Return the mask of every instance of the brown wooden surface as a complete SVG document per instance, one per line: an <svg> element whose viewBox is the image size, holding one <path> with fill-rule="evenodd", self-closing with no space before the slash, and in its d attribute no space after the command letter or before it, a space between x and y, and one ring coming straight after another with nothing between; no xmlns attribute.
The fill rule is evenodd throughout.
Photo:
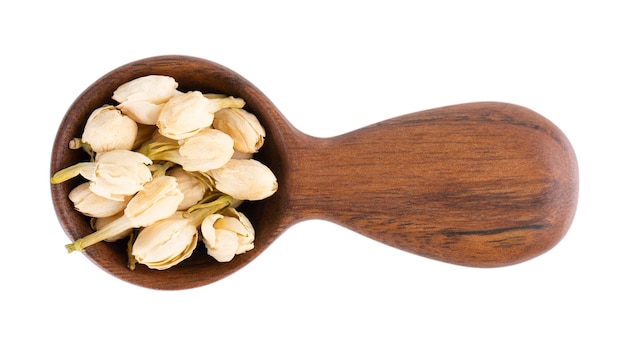
<svg viewBox="0 0 626 345"><path fill-rule="evenodd" d="M345 226L376 240L404 250L439 260L464 265L487 267L514 264L539 255L555 245L566 232L573 218L577 197L576 164L572 149L561 132L545 119L526 109L507 104L479 103L447 107L399 117L331 139L318 140L299 135L290 146L289 171L293 176L287 186L291 201L288 208L299 218L323 218Z"/></svg>
<svg viewBox="0 0 626 345"><path fill-rule="evenodd" d="M127 269L124 243L101 243L87 249L84 254L98 266L119 278L134 284L156 289L182 289L205 285L227 276L250 262L293 224L306 219L326 219L388 245L429 258L466 266L491 267L515 264L540 255L557 244L567 231L572 221L577 204L578 174L574 152L565 135L545 118L523 107L500 103L474 103L434 109L398 117L330 139L312 138L295 129L257 88L241 76L217 64L197 58L178 56L164 56L137 61L116 69L91 85L71 106L62 122L52 151L51 174L86 157L66 148L69 139L79 136L89 113L102 104L112 102L110 98L114 89L123 82L148 74L170 75L178 80L182 89L223 93L245 98L247 109L256 114L267 131L267 142L257 158L274 170L279 182L279 191L267 200L247 204L243 209L255 226L256 234L255 249L227 263L218 263L208 257L201 245L190 259L167 271L154 271L140 265L134 272ZM78 180L50 186L59 221L70 239L74 240L91 232L88 220L74 211L66 196Z"/></svg>

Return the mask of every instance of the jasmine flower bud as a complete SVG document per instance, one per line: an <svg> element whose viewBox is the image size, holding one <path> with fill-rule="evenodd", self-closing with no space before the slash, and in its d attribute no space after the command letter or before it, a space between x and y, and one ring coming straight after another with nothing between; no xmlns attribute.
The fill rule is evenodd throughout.
<svg viewBox="0 0 626 345"><path fill-rule="evenodd" d="M186 210L200 201L204 197L205 191L204 184L195 176L186 171L180 167L175 167L167 172L167 175L175 177L179 188L184 195L184 198L178 206L178 210Z"/></svg>
<svg viewBox="0 0 626 345"><path fill-rule="evenodd" d="M239 152L246 153L253 153L258 152L264 142L266 134L265 130L261 125L256 116L243 109L231 108L222 109L215 113L213 127L224 132L232 137L234 141L234 149Z"/></svg>
<svg viewBox="0 0 626 345"><path fill-rule="evenodd" d="M74 243L66 245L66 249L70 252L77 250L82 251L89 246L102 241L113 238L133 228L145 227L159 220L167 218L176 212L179 204L184 198L183 193L178 189L176 178L169 176L159 176L145 184L144 189L138 192L129 202L124 210L124 214L104 226L97 231L75 241Z"/></svg>
<svg viewBox="0 0 626 345"><path fill-rule="evenodd" d="M230 160L234 152L232 138L226 134L218 130L211 128L207 128L190 137L177 142L167 141L153 141L142 147L139 151L144 154L152 160L166 160L180 165L187 171L206 171L220 167Z"/></svg>
<svg viewBox="0 0 626 345"><path fill-rule="evenodd" d="M156 124L161 134L167 137L178 140L187 138L212 125L214 117L214 113L221 109L229 107L240 107L244 105L241 99L230 97L223 97L213 98L205 97L200 91L191 91L173 97L164 105L161 111Z"/></svg>
<svg viewBox="0 0 626 345"><path fill-rule="evenodd" d="M161 134L169 138L177 140L189 137L212 124L214 115L211 111L211 102L198 91L191 91L173 97L166 103L160 113L156 124Z"/></svg>
<svg viewBox="0 0 626 345"><path fill-rule="evenodd" d="M253 248L254 235L254 231L248 219L239 212L229 209L229 215L217 214L213 214L206 217L201 224L202 239L207 249L207 253L219 262L227 262L232 260L235 255L243 253Z"/></svg>
<svg viewBox="0 0 626 345"><path fill-rule="evenodd" d="M233 218L237 219L239 223L243 226L244 231L238 231L238 241L239 245L236 254L238 255L253 249L254 247L255 232L252 224L249 220L243 213L236 210L236 209L233 203L229 208L225 209L222 213L222 215Z"/></svg>
<svg viewBox="0 0 626 345"><path fill-rule="evenodd" d="M180 211L167 218L158 221L146 227L140 231L132 247L132 254L136 261L153 269L163 270L172 267L190 256L196 247L198 240L198 230Z"/></svg>
<svg viewBox="0 0 626 345"><path fill-rule="evenodd" d="M101 152L119 149L122 150L131 150L135 141L137 134L137 123L127 116L123 115L119 110L114 107L109 105L105 105L93 111L87 121L82 136L82 142L89 144L91 148L94 152Z"/></svg>
<svg viewBox="0 0 626 345"><path fill-rule="evenodd" d="M144 184L152 179L152 175L150 170L147 165L153 162L144 155L133 151L125 150L113 150L97 154L94 162L82 162L61 170L51 177L51 183L55 184L63 182L79 175L81 175L90 181L89 189L96 194L109 199L121 201L125 199L126 196L131 195L142 189Z"/></svg>
<svg viewBox="0 0 626 345"><path fill-rule="evenodd" d="M274 194L278 187L277 179L270 169L259 161L252 159L232 159L223 166L217 169L211 170L207 173L215 180L215 185L218 190L233 197L234 199L245 200L259 200L264 199Z"/></svg>
<svg viewBox="0 0 626 345"><path fill-rule="evenodd" d="M180 93L177 89L178 83L172 78L168 76L153 75L149 75L132 80L118 87L114 92L112 98L116 101L120 103L117 107L124 113L140 124L155 125L162 108L165 103L173 96Z"/></svg>

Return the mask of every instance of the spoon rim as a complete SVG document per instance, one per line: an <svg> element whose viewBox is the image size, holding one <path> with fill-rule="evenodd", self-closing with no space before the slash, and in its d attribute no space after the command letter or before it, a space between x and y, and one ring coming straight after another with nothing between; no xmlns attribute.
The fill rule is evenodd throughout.
<svg viewBox="0 0 626 345"><path fill-rule="evenodd" d="M52 148L50 163L50 176L63 168L88 159L85 154L68 148L68 141L75 137L80 137L86 121L91 111L104 104L114 104L111 98L114 90L123 83L144 75L155 74L169 75L176 79L182 90L221 93L243 98L246 103L245 108L256 114L268 133L264 147L260 152L260 161L271 160L275 166L285 159L286 147L282 143L282 128L291 127L267 97L249 81L237 73L213 61L186 55L160 55L141 59L120 66L103 75L86 88L70 105L60 123ZM192 257L169 269L161 271L150 269L139 263L133 271L127 268L126 241L96 243L82 253L98 267L110 274L128 283L157 290L178 290L200 287L214 282L228 276L248 264L284 231L287 225L281 225L281 218L277 215L259 227L255 224L260 212L254 212L255 208L267 208L273 204L279 209L286 195L279 187L278 193L267 199L244 207L242 212L250 218L256 230L255 249L237 256L230 262L220 263L209 257L200 241ZM91 232L89 218L76 211L67 196L72 188L85 181L79 177L61 184L51 184L50 190L56 215L61 226L70 240L75 241ZM286 177L282 170L275 171L279 182ZM192 76L190 80L179 76ZM253 212L252 216L247 215L248 210Z"/></svg>

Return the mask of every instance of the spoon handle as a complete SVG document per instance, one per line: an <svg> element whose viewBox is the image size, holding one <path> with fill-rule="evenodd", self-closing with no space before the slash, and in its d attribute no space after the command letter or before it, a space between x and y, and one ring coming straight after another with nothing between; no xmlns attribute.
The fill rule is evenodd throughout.
<svg viewBox="0 0 626 345"><path fill-rule="evenodd" d="M292 194L289 207L297 219L325 219L353 230L372 239L415 254L450 263L479 267L491 267L515 264L540 255L557 244L567 231L574 217L578 194L578 169L574 151L566 137L556 126L540 115L526 108L504 103L471 103L418 112L390 119L340 136L323 139L298 134L291 157L289 187Z"/></svg>

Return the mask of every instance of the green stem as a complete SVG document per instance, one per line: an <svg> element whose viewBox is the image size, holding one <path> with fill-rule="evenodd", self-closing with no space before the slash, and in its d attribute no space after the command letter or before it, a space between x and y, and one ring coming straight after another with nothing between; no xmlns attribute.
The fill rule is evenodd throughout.
<svg viewBox="0 0 626 345"><path fill-rule="evenodd" d="M197 204L188 209L186 215L190 223L197 227L199 227L204 219L211 214L217 213L225 209L231 205L233 200L231 196L224 194L213 194L203 200Z"/></svg>
<svg viewBox="0 0 626 345"><path fill-rule="evenodd" d="M88 162L81 162L69 167L63 169L54 174L51 178L51 184L58 184L66 181L81 174L84 170L94 163Z"/></svg>
<svg viewBox="0 0 626 345"><path fill-rule="evenodd" d="M174 150L171 150L159 152L151 152L146 156L153 161L170 161L176 163L182 158L178 151L178 149Z"/></svg>
<svg viewBox="0 0 626 345"><path fill-rule="evenodd" d="M153 178L166 175L168 169L169 169L175 165L175 163L169 162L165 162L162 164L154 164L150 166L150 168L152 172Z"/></svg>
<svg viewBox="0 0 626 345"><path fill-rule="evenodd" d="M155 155L161 154L161 153L173 150L178 150L179 146L177 143L173 142L174 143L166 142L150 142L152 143L147 143L142 146L136 151L143 154L147 157L153 160L158 160L151 158Z"/></svg>
<svg viewBox="0 0 626 345"><path fill-rule="evenodd" d="M193 172L187 172L196 178L202 185L204 189L204 190L213 191L215 190L215 183L212 177L207 172L195 171Z"/></svg>
<svg viewBox="0 0 626 345"><path fill-rule="evenodd" d="M79 239L72 243L65 246L69 254L70 252L77 251L84 251L84 249L92 245L117 235L131 228L132 228L131 223L129 218L125 216L121 216L97 231Z"/></svg>

